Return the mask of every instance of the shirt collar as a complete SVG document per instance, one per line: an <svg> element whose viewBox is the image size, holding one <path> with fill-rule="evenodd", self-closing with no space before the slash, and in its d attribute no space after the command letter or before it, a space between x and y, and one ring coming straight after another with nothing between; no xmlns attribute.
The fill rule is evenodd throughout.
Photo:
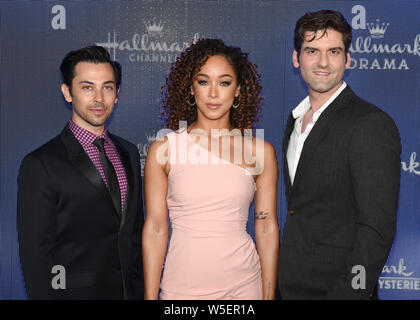
<svg viewBox="0 0 420 320"><path fill-rule="evenodd" d="M105 142L109 143L110 138L109 137L108 132L106 128L104 128L104 130L100 136L97 136L89 131L81 127L76 124L70 119L69 124L69 129L71 130L75 137L83 147L84 147L91 144L98 138L104 138Z"/></svg>
<svg viewBox="0 0 420 320"><path fill-rule="evenodd" d="M347 86L346 82L343 81L342 85L334 93L316 112L315 111L312 117L313 121L316 121L322 113L335 99L346 87ZM293 117L296 119L303 116L311 107L309 97L308 95L306 98L302 100L299 104L292 112Z"/></svg>

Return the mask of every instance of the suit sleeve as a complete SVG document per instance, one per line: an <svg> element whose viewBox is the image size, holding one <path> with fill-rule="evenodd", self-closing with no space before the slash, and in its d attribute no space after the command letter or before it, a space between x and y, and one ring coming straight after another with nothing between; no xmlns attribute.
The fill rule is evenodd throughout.
<svg viewBox="0 0 420 320"><path fill-rule="evenodd" d="M383 267L386 261L393 242L396 230L396 215L398 207L398 202L400 182L400 160L401 146L399 133L392 119L382 112L373 112L362 118L355 129L351 142L349 154L349 164L356 208L355 223L356 221L355 238L351 254L346 267L347 271L335 285L332 291L328 293L327 299L368 299L376 286ZM352 268L359 265L365 268L366 289L353 289L352 280L357 284L362 284L355 276L363 276L357 271Z"/></svg>
<svg viewBox="0 0 420 320"><path fill-rule="evenodd" d="M139 188L138 193L134 196L137 197L137 204L135 220L132 235L133 250L134 250L133 254L134 260L133 258L132 270L131 274L135 275L136 279L132 282L136 287L134 290L136 300L137 299L144 299L144 284L143 277L142 254L142 246L141 242L142 236L142 230L144 222L143 204L142 195L142 181L140 163L140 159L137 148L134 146L135 158L134 156L135 162L134 166L136 167L135 175L135 179L138 179L138 184Z"/></svg>
<svg viewBox="0 0 420 320"><path fill-rule="evenodd" d="M17 215L17 226L18 230L20 259L27 292L28 298L33 299L50 299L54 298L54 291L51 284L52 278L53 257L55 242L55 204L56 202L53 190L49 182L50 180L45 168L39 159L32 155L29 155L22 161L18 176Z"/></svg>

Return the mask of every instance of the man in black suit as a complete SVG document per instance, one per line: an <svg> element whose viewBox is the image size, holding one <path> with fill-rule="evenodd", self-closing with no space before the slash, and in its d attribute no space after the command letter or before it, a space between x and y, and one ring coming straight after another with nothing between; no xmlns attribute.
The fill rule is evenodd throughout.
<svg viewBox="0 0 420 320"><path fill-rule="evenodd" d="M72 104L73 111L72 118L58 136L29 154L23 159L18 176L18 230L21 263L28 297L32 299L142 299L144 290L141 257L141 233L143 222L142 191L139 166L139 156L136 146L108 132L104 125L110 115L117 100L121 78L121 67L119 63L111 60L107 51L103 47L92 46L68 53L62 62L61 69L63 79L62 92L66 101Z"/></svg>
<svg viewBox="0 0 420 320"><path fill-rule="evenodd" d="M398 204L400 176L400 157L401 149L399 133L392 119L378 108L356 96L343 79L344 70L350 66L349 48L352 36L351 27L340 13L330 10L323 10L313 13L307 13L297 21L294 39L293 66L300 69L302 77L308 87L309 95L292 111L287 122L283 144L284 172L288 210L279 257L279 272L278 283L282 299L362 299L377 298L377 282L392 245L396 229L396 215Z"/></svg>

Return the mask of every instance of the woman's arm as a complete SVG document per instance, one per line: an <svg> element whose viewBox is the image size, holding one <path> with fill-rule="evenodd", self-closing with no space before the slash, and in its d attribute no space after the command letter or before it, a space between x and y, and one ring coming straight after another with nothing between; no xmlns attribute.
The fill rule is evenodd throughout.
<svg viewBox="0 0 420 320"><path fill-rule="evenodd" d="M257 190L255 196L255 237L258 251L260 258L263 286L263 297L267 300L275 298L275 291L277 279L277 269L279 246L279 230L277 218L277 189L278 173L277 160L273 146L269 142L264 142L264 151L259 153L264 155L263 159L257 154L257 161L263 165L262 171L256 180Z"/></svg>
<svg viewBox="0 0 420 320"><path fill-rule="evenodd" d="M168 212L166 199L168 184L167 175L169 164L162 164L161 159L157 159L157 156L162 155L161 149L167 147L167 137L164 141L155 141L149 148L145 166L145 195L146 217L142 237L143 261L145 288L145 300L158 299L162 268L167 248L168 236L169 232L168 227Z"/></svg>

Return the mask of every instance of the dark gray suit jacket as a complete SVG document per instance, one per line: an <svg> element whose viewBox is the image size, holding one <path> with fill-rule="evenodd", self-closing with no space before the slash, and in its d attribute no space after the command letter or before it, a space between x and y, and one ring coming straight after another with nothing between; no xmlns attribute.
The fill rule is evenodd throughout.
<svg viewBox="0 0 420 320"><path fill-rule="evenodd" d="M126 200L122 214L115 209L109 193L99 173L88 156L67 126L62 133L24 158L20 168L18 180L18 228L20 257L28 298L36 299L142 299L144 291L141 252L141 231L143 224L142 192L138 150L134 145L116 136L109 134L117 148L126 173L128 185ZM54 276L51 272L53 265L65 266L66 273L66 289L53 289L51 283Z"/></svg>
<svg viewBox="0 0 420 320"><path fill-rule="evenodd" d="M305 142L292 186L290 180L286 156L289 139L294 127L295 120L291 114L287 122L283 144L283 161L288 211L283 233L279 257L278 284L282 299L369 299L374 295L377 282L392 245L395 233L400 180L400 159L401 147L399 133L392 119L381 110L356 96L348 85L320 116ZM364 266L366 273L366 289L352 289L352 279L361 272L352 269L357 265Z"/></svg>

